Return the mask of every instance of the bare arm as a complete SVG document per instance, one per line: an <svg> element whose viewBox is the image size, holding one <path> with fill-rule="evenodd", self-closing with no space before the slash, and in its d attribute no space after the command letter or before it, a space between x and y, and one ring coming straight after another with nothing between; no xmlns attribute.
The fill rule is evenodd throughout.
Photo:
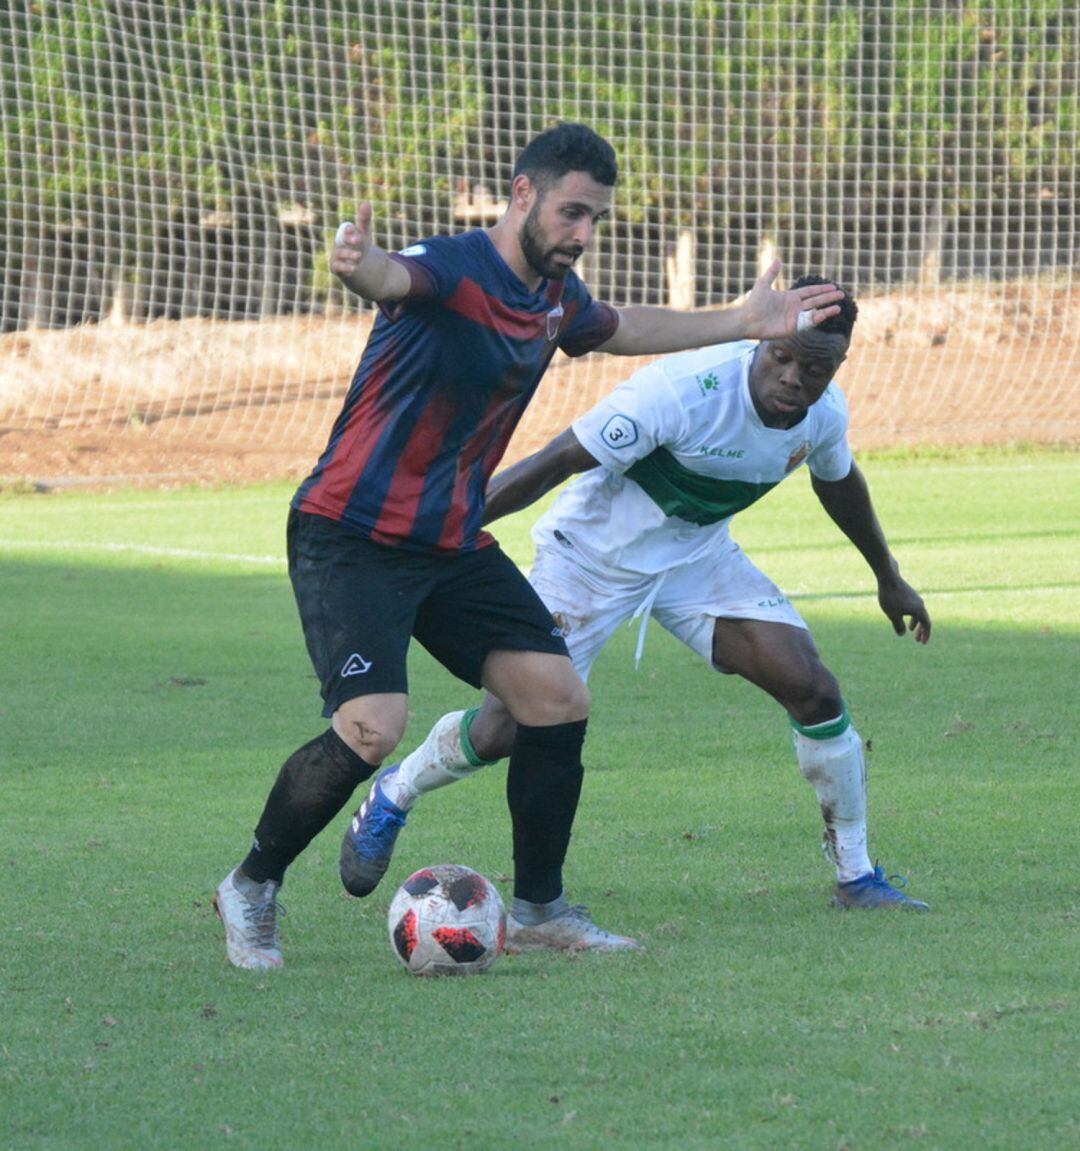
<svg viewBox="0 0 1080 1151"><path fill-rule="evenodd" d="M812 285L784 292L773 291L772 285L780 271L780 261L775 261L744 297L734 305L692 312L665 308L640 306L619 309L620 323L614 335L597 350L622 355L660 354L737 340L779 338L796 333L802 312L810 313L802 322L817 325L840 311L835 302L843 298L843 292L831 285Z"/></svg>
<svg viewBox="0 0 1080 1151"><path fill-rule="evenodd" d="M568 428L552 440L543 448L501 472L494 478L488 488L483 523L489 523L528 506L573 474L598 466L598 462L578 441L572 430Z"/></svg>
<svg viewBox="0 0 1080 1151"><path fill-rule="evenodd" d="M410 290L411 282L408 271L372 242L372 205L364 201L358 209L356 222L342 225L338 230L329 264L331 270L351 291L372 302L391 301L404 298Z"/></svg>
<svg viewBox="0 0 1080 1151"><path fill-rule="evenodd" d="M921 597L900 575L898 565L891 553L873 507L865 478L854 463L848 476L839 481L831 482L811 476L812 485L816 495L831 518L866 559L878 582L878 602L897 634L903 636L906 630L912 631L917 642L924 644L930 639L931 620Z"/></svg>

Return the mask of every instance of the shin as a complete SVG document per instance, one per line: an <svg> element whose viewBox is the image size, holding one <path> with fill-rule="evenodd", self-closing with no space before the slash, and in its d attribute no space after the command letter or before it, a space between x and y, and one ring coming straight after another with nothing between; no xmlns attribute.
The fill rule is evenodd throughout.
<svg viewBox="0 0 1080 1151"><path fill-rule="evenodd" d="M861 740L845 710L837 719L807 727L792 723L795 748L800 771L817 793L825 825L825 839L827 852L836 864L838 880L847 882L872 871L867 849L866 805L866 773Z"/></svg>

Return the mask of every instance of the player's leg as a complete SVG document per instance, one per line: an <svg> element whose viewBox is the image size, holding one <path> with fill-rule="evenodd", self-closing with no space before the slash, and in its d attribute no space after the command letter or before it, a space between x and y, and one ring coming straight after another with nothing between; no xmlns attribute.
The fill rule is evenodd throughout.
<svg viewBox="0 0 1080 1151"><path fill-rule="evenodd" d="M518 725L507 771L506 791L512 821L515 901L544 906L563 896L562 870L583 780L582 752L589 709L588 691L566 655L541 652L500 650L491 652L484 664L484 685L503 701Z"/></svg>
<svg viewBox="0 0 1080 1151"><path fill-rule="evenodd" d="M800 771L815 790L819 800L831 853L836 860L838 880L851 880L872 870L866 847L866 797L865 770L861 741L845 710L836 680L823 664L807 630L789 624L745 619L717 619L713 627L712 663L721 670L738 674L769 693L787 711L794 733L795 752Z"/></svg>
<svg viewBox="0 0 1080 1151"><path fill-rule="evenodd" d="M816 791L825 825L825 840L837 870L837 900L855 889L847 885L872 883L874 891L862 905L915 904L889 886L872 866L867 850L866 776L862 742L847 713L837 680L823 663L804 622L780 590L750 562L732 540L715 551L712 561L670 575L653 610L663 625L722 672L738 674L770 694L788 712L799 770Z"/></svg>
<svg viewBox="0 0 1080 1151"><path fill-rule="evenodd" d="M833 903L846 907L904 907L926 909L927 904L909 898L887 881L881 870L872 864L867 851L867 798L865 762L862 741L843 703L837 681L823 664L808 631L788 624L742 619L717 619L714 626L713 664L741 675L772 695L788 712L799 770L816 791L824 823L827 853L835 863L837 880Z"/></svg>
<svg viewBox="0 0 1080 1151"><path fill-rule="evenodd" d="M228 957L237 966L259 968L281 966L282 960L277 934L277 894L290 864L346 805L357 785L372 773L401 737L407 712L404 665L411 620L393 620L391 608L372 614L384 630L376 635L357 615L355 604L372 602L372 586L380 583L389 590L386 599L400 601L396 568L392 580L384 548L370 556L371 546L345 534L328 520L293 514L289 527L290 571L310 656L320 679L329 728L294 752L283 764L265 802L248 856L220 884L213 902L225 925ZM357 586L364 586L365 598L358 596Z"/></svg>
<svg viewBox="0 0 1080 1151"><path fill-rule="evenodd" d="M495 651L485 664L485 685L503 700L518 726L507 775L507 798L511 814L515 870L513 903L507 917L507 950L552 949L628 950L640 947L635 940L598 928L583 908L570 905L564 891L562 872L584 777L581 756L587 722L588 693L568 658L532 652Z"/></svg>
<svg viewBox="0 0 1080 1151"><path fill-rule="evenodd" d="M581 751L588 719L588 691L570 661L563 638L536 592L506 557L498 552L475 563L471 586L456 585L451 608L450 589L417 620L417 636L427 649L465 680L475 679L477 661L481 686L502 701L517 727L507 777L515 866L514 896L541 906L562 897L562 868L582 783Z"/></svg>
<svg viewBox="0 0 1080 1151"><path fill-rule="evenodd" d="M634 942L600 931L580 909L570 907L563 893L562 870L583 780L581 753L588 716L588 691L569 658L563 634L535 590L503 553L492 551L464 585L455 589L451 612L441 600L439 614L423 612L417 617L417 638L458 676L472 683L479 657L479 681L488 692L502 701L517 726L507 774L507 797L511 815L515 870L515 898L508 922L508 946L583 947L632 947ZM517 936L520 928L529 927L531 936L523 942Z"/></svg>
<svg viewBox="0 0 1080 1151"><path fill-rule="evenodd" d="M516 733L515 721L500 700L488 694L480 708L448 713L436 722L421 745L397 764L393 764L380 772L344 835L340 858L340 871L347 890L356 897L368 896L378 885L389 866L398 839L408 815L422 795L461 780L510 753ZM477 754L474 738L479 729L484 755Z"/></svg>
<svg viewBox="0 0 1080 1151"><path fill-rule="evenodd" d="M640 947L635 940L605 931L593 923L584 909L569 904L562 887L562 871L580 791L580 743L560 761L553 747L545 746L558 729L539 728L525 710L535 696L526 665L517 666L518 676L507 676L506 653L496 653L499 665L489 665L489 687L501 697L520 724L506 783L514 824L515 900L508 916L507 945L509 950L544 949L632 950ZM577 674L585 681L597 656L618 625L626 621L648 593L650 581L638 576L615 580L585 568L560 549L540 547L529 579L560 627ZM561 789L561 799L552 805L547 795L553 770L561 762L576 782Z"/></svg>
<svg viewBox="0 0 1080 1151"><path fill-rule="evenodd" d="M410 810L422 795L464 778L510 754L517 728L508 707L496 696L487 693L480 707L446 714L437 721L421 745L404 758L396 770L383 783L386 793L401 810ZM629 614L640 595L623 595L624 608L618 609L619 597L606 588L597 589L584 571L558 549L540 547L529 580L540 595L566 640L567 648L578 674L586 681L594 659L616 626Z"/></svg>
<svg viewBox="0 0 1080 1151"><path fill-rule="evenodd" d="M361 898L373 892L388 869L399 835L413 806L421 795L460 780L510 750L515 736L515 722L500 702L493 698L485 708L443 715L417 750L379 773L344 836L340 859L341 876L349 893ZM415 637L450 671L473 686L481 687L484 663L493 645L509 635L518 643L515 627L523 607L535 612L536 598L514 565L495 548L439 562L438 575L417 610L414 622ZM541 642L564 654L562 640L552 635L553 621L545 614L540 622L531 621ZM478 755L469 736L475 719L481 717L481 729L494 754ZM527 598L506 593L507 572L513 572L513 593L527 588Z"/></svg>
<svg viewBox="0 0 1080 1151"><path fill-rule="evenodd" d="M381 778L380 785L389 799L402 811L410 811L421 796L459 781L511 753L517 726L505 705L493 695L486 694L480 707L451 712L437 720L422 743Z"/></svg>
<svg viewBox="0 0 1080 1151"><path fill-rule="evenodd" d="M388 804L401 815L409 812L423 795L475 774L479 769L511 754L518 727L505 703L489 691L479 708L447 713L436 722L423 742L399 763L381 773L370 794L375 808ZM629 616L645 593L640 587L628 589L597 586L597 581L555 548L539 548L530 580L556 618L547 626L561 630L574 665L582 679L587 678L592 662L617 625ZM382 838L381 852L387 863L397 832ZM365 827L353 828L354 834L367 836Z"/></svg>

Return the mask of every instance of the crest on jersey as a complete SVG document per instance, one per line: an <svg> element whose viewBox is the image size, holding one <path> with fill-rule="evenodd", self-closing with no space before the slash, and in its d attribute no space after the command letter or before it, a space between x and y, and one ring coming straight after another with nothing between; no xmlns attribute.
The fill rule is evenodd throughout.
<svg viewBox="0 0 1080 1151"><path fill-rule="evenodd" d="M559 303L547 313L546 320L546 334L549 341L554 340L558 334L561 322L565 314L563 306Z"/></svg>
<svg viewBox="0 0 1080 1151"><path fill-rule="evenodd" d="M808 441L804 441L789 457L785 469L785 474L789 474L804 462L810 453L813 447L812 443Z"/></svg>
<svg viewBox="0 0 1080 1151"><path fill-rule="evenodd" d="M402 256L409 257L419 256L425 254L427 250L423 244L415 244L402 249L398 254Z"/></svg>

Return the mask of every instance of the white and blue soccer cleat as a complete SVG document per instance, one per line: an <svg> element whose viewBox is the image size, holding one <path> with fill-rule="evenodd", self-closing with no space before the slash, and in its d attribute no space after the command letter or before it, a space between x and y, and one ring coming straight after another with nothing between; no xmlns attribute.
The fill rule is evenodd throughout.
<svg viewBox="0 0 1080 1151"><path fill-rule="evenodd" d="M886 878L881 867L877 866L870 872L852 881L836 884L832 901L833 906L844 908L875 909L879 908L930 911L928 903L910 898L892 884L906 886L906 878L894 875Z"/></svg>
<svg viewBox="0 0 1080 1151"><path fill-rule="evenodd" d="M377 776L366 798L357 811L343 839L339 860L339 871L344 888L355 897L363 897L375 890L389 866L398 834L405 825L407 813L395 805L384 793L380 783L398 770L400 763L387 768Z"/></svg>

